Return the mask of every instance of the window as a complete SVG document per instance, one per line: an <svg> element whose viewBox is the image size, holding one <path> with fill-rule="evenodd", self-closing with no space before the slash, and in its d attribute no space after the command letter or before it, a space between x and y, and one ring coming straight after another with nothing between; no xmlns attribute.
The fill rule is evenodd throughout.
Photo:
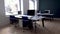
<svg viewBox="0 0 60 34"><path fill-rule="evenodd" d="M35 10L37 10L37 0L35 0Z"/></svg>
<svg viewBox="0 0 60 34"><path fill-rule="evenodd" d="M22 11L23 12L23 0L4 0L5 4L5 15L16 14L18 14L18 11ZM20 2L19 3L19 1L20 1ZM23 14L24 13L22 13L22 14Z"/></svg>
<svg viewBox="0 0 60 34"><path fill-rule="evenodd" d="M29 10L37 10L37 0L29 0Z"/></svg>

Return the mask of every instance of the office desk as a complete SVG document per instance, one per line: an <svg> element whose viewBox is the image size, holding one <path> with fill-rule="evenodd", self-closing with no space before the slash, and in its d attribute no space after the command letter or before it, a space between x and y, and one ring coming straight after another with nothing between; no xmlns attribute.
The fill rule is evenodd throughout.
<svg viewBox="0 0 60 34"><path fill-rule="evenodd" d="M22 16L27 16L29 20L32 16L33 17L34 16L22 15L15 15L15 17L19 19L19 26L22 27L23 27L22 24L21 20L22 22Z"/></svg>
<svg viewBox="0 0 60 34"><path fill-rule="evenodd" d="M37 14L42 16L49 17L51 19L53 19L54 15L53 17L54 14L46 13L37 13Z"/></svg>
<svg viewBox="0 0 60 34"><path fill-rule="evenodd" d="M44 28L44 18L46 17L38 16L34 16L22 15L17 15L14 17L18 18L22 18L22 16L27 16L28 18L29 19L35 22L35 31L36 29L36 21L37 21L41 19L42 19L42 25Z"/></svg>
<svg viewBox="0 0 60 34"><path fill-rule="evenodd" d="M41 14L39 15L52 15L54 14L45 13L43 13Z"/></svg>
<svg viewBox="0 0 60 34"><path fill-rule="evenodd" d="M44 27L44 21L45 17L39 16L34 16L30 19L33 20L35 23L35 32L36 30L36 21L39 21L41 18L42 22L42 26Z"/></svg>
<svg viewBox="0 0 60 34"><path fill-rule="evenodd" d="M17 18L22 18L22 16L27 16L28 18L29 19L33 17L34 16L23 15L13 15Z"/></svg>
<svg viewBox="0 0 60 34"><path fill-rule="evenodd" d="M51 19L50 20L50 21L53 20L54 16L53 15L55 14L51 14L45 13L40 15L44 16Z"/></svg>

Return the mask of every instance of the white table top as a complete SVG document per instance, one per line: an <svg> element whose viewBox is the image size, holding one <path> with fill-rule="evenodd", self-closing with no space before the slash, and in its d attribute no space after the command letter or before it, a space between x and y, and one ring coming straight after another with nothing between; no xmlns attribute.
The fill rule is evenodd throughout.
<svg viewBox="0 0 60 34"><path fill-rule="evenodd" d="M28 18L29 19L34 20L38 20L46 17L38 16L34 16L22 15L15 15L16 18L22 18L22 16L27 16Z"/></svg>
<svg viewBox="0 0 60 34"><path fill-rule="evenodd" d="M42 16L35 16L30 19L32 20L39 20L43 18L46 18Z"/></svg>
<svg viewBox="0 0 60 34"><path fill-rule="evenodd" d="M22 16L27 16L29 19L34 16L23 15L15 15L16 18L22 18Z"/></svg>
<svg viewBox="0 0 60 34"><path fill-rule="evenodd" d="M44 13L38 13L36 14L45 15L53 15L55 14Z"/></svg>

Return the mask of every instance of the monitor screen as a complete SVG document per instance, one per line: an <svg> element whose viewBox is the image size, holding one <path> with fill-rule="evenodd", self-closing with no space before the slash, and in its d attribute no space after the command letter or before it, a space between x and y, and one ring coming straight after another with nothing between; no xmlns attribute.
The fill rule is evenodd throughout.
<svg viewBox="0 0 60 34"><path fill-rule="evenodd" d="M21 14L21 11L18 11L18 14Z"/></svg>
<svg viewBox="0 0 60 34"><path fill-rule="evenodd" d="M35 14L35 10L28 10L27 13L27 15L34 16Z"/></svg>

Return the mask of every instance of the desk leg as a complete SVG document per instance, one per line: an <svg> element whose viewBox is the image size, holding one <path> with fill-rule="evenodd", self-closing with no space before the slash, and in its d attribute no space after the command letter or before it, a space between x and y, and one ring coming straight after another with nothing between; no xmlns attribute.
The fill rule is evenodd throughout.
<svg viewBox="0 0 60 34"><path fill-rule="evenodd" d="M42 18L42 25L44 28L44 18Z"/></svg>
<svg viewBox="0 0 60 34"><path fill-rule="evenodd" d="M35 33L36 31L36 20L35 22Z"/></svg>

